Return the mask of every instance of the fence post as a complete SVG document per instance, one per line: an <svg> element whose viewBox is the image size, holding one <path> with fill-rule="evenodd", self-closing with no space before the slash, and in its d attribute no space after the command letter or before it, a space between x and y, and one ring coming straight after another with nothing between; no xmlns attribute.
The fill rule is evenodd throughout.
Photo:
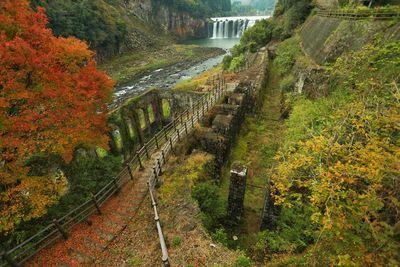
<svg viewBox="0 0 400 267"><path fill-rule="evenodd" d="M170 267L169 259L168 258L164 258L163 256L162 262L163 260L164 267Z"/></svg>
<svg viewBox="0 0 400 267"><path fill-rule="evenodd" d="M100 207L97 202L95 195L92 193L91 194L92 201L96 209L98 214L101 215L102 213L100 209Z"/></svg>
<svg viewBox="0 0 400 267"><path fill-rule="evenodd" d="M161 152L163 159L164 164L166 161L166 159L164 150L163 148Z"/></svg>
<svg viewBox="0 0 400 267"><path fill-rule="evenodd" d="M173 145L172 138L169 139L169 140L171 148L171 152L173 149Z"/></svg>
<svg viewBox="0 0 400 267"><path fill-rule="evenodd" d="M186 120L184 124L185 130L186 135L188 135L187 121Z"/></svg>
<svg viewBox="0 0 400 267"><path fill-rule="evenodd" d="M179 142L180 140L180 130L176 128L177 135L178 137Z"/></svg>
<svg viewBox="0 0 400 267"><path fill-rule="evenodd" d="M10 266L15 267L20 267L20 265L5 251L4 250L1 254L1 258L5 260Z"/></svg>
<svg viewBox="0 0 400 267"><path fill-rule="evenodd" d="M134 180L133 173L131 168L128 162L127 166L128 172L131 179L132 180Z"/></svg>
<svg viewBox="0 0 400 267"><path fill-rule="evenodd" d="M165 128L167 127L163 127L163 130L166 141L168 141L167 133Z"/></svg>
<svg viewBox="0 0 400 267"><path fill-rule="evenodd" d="M180 116L180 121L182 125L183 123L183 113L181 113Z"/></svg>
<svg viewBox="0 0 400 267"><path fill-rule="evenodd" d="M162 168L160 160L160 158L157 158L157 162L159 167L159 175L161 176L163 172L162 173Z"/></svg>
<svg viewBox="0 0 400 267"><path fill-rule="evenodd" d="M55 219L54 218L53 223L61 234L63 236L64 240L67 240L68 238L68 234L63 228L57 219Z"/></svg>
<svg viewBox="0 0 400 267"><path fill-rule="evenodd" d="M187 112L187 120L189 120L190 114L189 115L190 111L188 108L186 112Z"/></svg>
<svg viewBox="0 0 400 267"><path fill-rule="evenodd" d="M156 148L159 149L159 144L157 136L157 135L156 133L154 137L155 139Z"/></svg>
<svg viewBox="0 0 400 267"><path fill-rule="evenodd" d="M149 158L150 160L150 157L148 149L148 143L146 142L144 146L145 152L148 160Z"/></svg>
<svg viewBox="0 0 400 267"><path fill-rule="evenodd" d="M140 154L137 150L136 154L138 159L139 164L140 168L139 166L140 170L142 170L144 169L140 156Z"/></svg>
<svg viewBox="0 0 400 267"><path fill-rule="evenodd" d="M192 126L193 129L194 127L194 118L195 114L193 114L191 118Z"/></svg>

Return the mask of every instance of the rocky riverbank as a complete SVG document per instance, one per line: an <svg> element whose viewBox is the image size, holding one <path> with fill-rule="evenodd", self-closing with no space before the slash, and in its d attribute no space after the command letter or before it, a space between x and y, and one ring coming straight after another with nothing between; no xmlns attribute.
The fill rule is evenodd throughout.
<svg viewBox="0 0 400 267"><path fill-rule="evenodd" d="M110 106L115 107L124 102L126 99L136 95L150 88L170 89L177 83L181 81L195 76L202 72L207 70L220 63L226 51L219 48L212 48L189 45L172 45L153 49L136 53L132 53L121 55L101 64L100 67L108 73L118 84L115 93L114 101Z"/></svg>

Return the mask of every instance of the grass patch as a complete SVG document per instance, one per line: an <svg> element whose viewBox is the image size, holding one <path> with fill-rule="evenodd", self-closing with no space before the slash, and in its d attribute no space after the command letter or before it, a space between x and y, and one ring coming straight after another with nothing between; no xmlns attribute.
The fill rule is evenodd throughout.
<svg viewBox="0 0 400 267"><path fill-rule="evenodd" d="M198 76L192 79L186 80L179 83L175 86L174 90L185 91L195 91L199 89L201 87L206 84L209 79L212 79L212 76L217 74L222 71L222 65L218 65L218 66L206 71L202 73Z"/></svg>
<svg viewBox="0 0 400 267"><path fill-rule="evenodd" d="M207 172L207 165L213 160L213 156L206 153L201 152L190 155L184 162L177 164L165 173L164 176L165 183L163 185L161 189L161 193L164 198L168 199L172 197L175 193L179 194L179 190L184 190L185 186L186 187L192 188L196 183L206 179L208 175Z"/></svg>

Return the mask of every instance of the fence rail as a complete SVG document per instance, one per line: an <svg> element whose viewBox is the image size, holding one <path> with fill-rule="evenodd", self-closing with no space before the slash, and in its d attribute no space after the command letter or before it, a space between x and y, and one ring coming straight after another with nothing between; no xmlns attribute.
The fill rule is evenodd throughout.
<svg viewBox="0 0 400 267"><path fill-rule="evenodd" d="M101 214L101 207L105 202L119 191L121 187L129 181L134 179L133 172L139 169L144 169L144 160L149 160L152 154L161 149L161 155L155 162L153 169L153 173L148 180L149 191L154 209L163 257L162 258L165 266L169 266L168 254L159 219L155 198L153 191L158 177L162 172L162 167L166 162L166 158L171 152L175 144L182 138L194 130L196 122L199 122L204 115L225 93L222 75L220 75L218 84L214 86L212 92L202 96L193 103L191 108L187 109L173 117L172 121L161 130L154 135L146 144L136 151L135 155L127 161L122 171L88 200L75 208L67 214L62 217L57 219L34 235L10 250L0 253L0 267L9 265L14 267L19 266L30 259L41 250L53 244L61 238L68 239L68 232L75 226L83 221L87 220L92 214L97 213Z"/></svg>
<svg viewBox="0 0 400 267"><path fill-rule="evenodd" d="M323 17L341 18L345 19L354 20L368 19L381 20L388 20L398 18L400 18L400 13L396 12L381 12L373 10L370 11L372 12L363 11L357 12L351 11L329 10L318 10L316 14Z"/></svg>

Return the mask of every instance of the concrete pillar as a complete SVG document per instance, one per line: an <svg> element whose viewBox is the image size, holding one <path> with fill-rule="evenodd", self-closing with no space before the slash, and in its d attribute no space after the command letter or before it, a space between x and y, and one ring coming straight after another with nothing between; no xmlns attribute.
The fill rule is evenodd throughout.
<svg viewBox="0 0 400 267"><path fill-rule="evenodd" d="M114 135L112 133L113 130L111 130L108 132L109 140L109 144L110 150L113 155L120 155L120 152L117 147L116 143L114 139ZM112 128L110 125L109 127L112 129Z"/></svg>
<svg viewBox="0 0 400 267"><path fill-rule="evenodd" d="M131 110L131 115L132 113L134 127L137 134L138 139L142 147L144 144L144 134L141 128L139 116L136 110Z"/></svg>
<svg viewBox="0 0 400 267"><path fill-rule="evenodd" d="M158 126L162 126L162 122L164 117L163 115L162 104L161 100L162 101L158 96L152 103L153 111L155 119L155 121Z"/></svg>
<svg viewBox="0 0 400 267"><path fill-rule="evenodd" d="M228 202L228 208L227 212L229 217L234 221L238 222L242 215L244 207L244 201L246 186L247 171L247 167L243 165L238 162L234 162L231 168L230 175L230 184Z"/></svg>
<svg viewBox="0 0 400 267"><path fill-rule="evenodd" d="M150 128L151 124L149 115L148 111L148 107L147 106L141 110L143 110L143 111L146 127L145 125L145 129L150 130Z"/></svg>

